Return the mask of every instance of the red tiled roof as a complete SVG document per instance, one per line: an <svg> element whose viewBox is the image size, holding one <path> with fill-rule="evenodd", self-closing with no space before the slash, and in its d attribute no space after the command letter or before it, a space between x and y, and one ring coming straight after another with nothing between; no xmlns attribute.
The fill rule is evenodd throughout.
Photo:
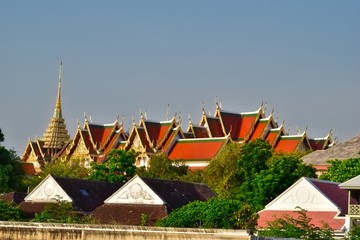
<svg viewBox="0 0 360 240"><path fill-rule="evenodd" d="M328 141L329 140L325 138L322 138L318 139L309 139L310 147L311 145L312 150L324 150L326 147Z"/></svg>
<svg viewBox="0 0 360 240"><path fill-rule="evenodd" d="M105 143L105 142L109 137L111 134L115 129L115 124L111 125L102 125L88 124L89 128L90 129L88 129L92 138L94 142L97 146L102 147Z"/></svg>
<svg viewBox="0 0 360 240"><path fill-rule="evenodd" d="M254 131L252 135L251 136L250 140L253 140L259 138L263 139L265 136L266 131L269 124L270 124L270 120L268 119L261 119L256 126Z"/></svg>
<svg viewBox="0 0 360 240"><path fill-rule="evenodd" d="M267 140L271 146L272 145L274 147L276 145L277 141L281 135L282 133L282 132L281 128L277 128L279 129L274 129L270 130L266 138L266 142Z"/></svg>
<svg viewBox="0 0 360 240"><path fill-rule="evenodd" d="M303 138L302 134L301 136L282 136L278 142L275 148L276 153L277 152L290 153L296 151L298 146L300 145L303 139Z"/></svg>
<svg viewBox="0 0 360 240"><path fill-rule="evenodd" d="M206 128L204 127L197 126L193 126L192 128L195 138L208 138L210 137Z"/></svg>
<svg viewBox="0 0 360 240"><path fill-rule="evenodd" d="M227 142L229 138L208 138L206 139L179 139L172 148L169 153L169 159L174 160L209 160L216 156L219 151Z"/></svg>
<svg viewBox="0 0 360 240"><path fill-rule="evenodd" d="M308 211L307 216L312 219L310 223L320 228L324 226L324 223L328 224L328 226L334 230L341 230L345 223L345 218L337 218L337 212L333 211L328 212L316 211ZM268 222L270 222L280 218L284 218L286 216L291 217L297 219L299 215L299 213L295 211L272 210L264 210L257 213L259 214L258 225L261 228L265 228L268 226Z"/></svg>
<svg viewBox="0 0 360 240"><path fill-rule="evenodd" d="M241 116L242 115L233 113L221 111L220 114L222 120L226 133L229 133L230 131L231 138L235 140L236 139L238 138L240 125L241 120Z"/></svg>
<svg viewBox="0 0 360 240"><path fill-rule="evenodd" d="M22 169L24 170L25 174L30 175L35 175L36 173L35 168L33 163L29 162L28 163L26 162L22 162L21 165Z"/></svg>
<svg viewBox="0 0 360 240"><path fill-rule="evenodd" d="M219 118L211 117L206 116L206 121L212 137L224 137L225 135L222 129L222 127L221 122Z"/></svg>

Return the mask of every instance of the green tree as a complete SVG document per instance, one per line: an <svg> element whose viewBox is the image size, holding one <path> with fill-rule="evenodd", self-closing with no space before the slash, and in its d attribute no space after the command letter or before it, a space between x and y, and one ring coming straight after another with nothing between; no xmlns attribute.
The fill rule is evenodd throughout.
<svg viewBox="0 0 360 240"><path fill-rule="evenodd" d="M143 168L140 168L137 172L140 176L152 178L158 178L170 180L180 180L181 176L187 175L188 170L188 166L185 165L180 162L175 162L171 160L164 154L155 154L155 155L151 157L149 165L147 169Z"/></svg>
<svg viewBox="0 0 360 240"><path fill-rule="evenodd" d="M249 211L249 206L243 205L238 200L230 200L214 198L206 202L196 201L190 203L180 208L175 210L166 218L157 222L156 226L171 227L200 228L220 228L229 229L233 228L250 229L254 229L256 224L257 215Z"/></svg>
<svg viewBox="0 0 360 240"><path fill-rule="evenodd" d="M215 158L211 160L209 164L205 169L203 173L203 177L204 181L219 197L229 198L233 190L241 184L241 180L237 172L237 163L241 156L241 145L234 143L228 143L225 147Z"/></svg>
<svg viewBox="0 0 360 240"><path fill-rule="evenodd" d="M308 240L316 240L320 239L329 240L333 239L332 236L332 231L326 224L321 228L314 225L310 223L312 219L307 216L307 211L301 208L300 211L297 211L299 217L295 218L288 216L284 216L284 218L280 218L268 223L269 227L265 230L257 232L259 236L273 237L284 238L294 238Z"/></svg>
<svg viewBox="0 0 360 240"><path fill-rule="evenodd" d="M135 163L137 154L133 150L129 151L121 150L112 150L109 154L107 159L104 163L100 164L93 162L91 165L91 169L89 179L102 181L113 182L125 182L133 177L135 173L136 168Z"/></svg>
<svg viewBox="0 0 360 240"><path fill-rule="evenodd" d="M270 144L260 139L256 139L241 146L241 156L237 163L238 165L238 172L239 176L244 180L242 181L247 181L252 178L258 173L262 170L266 170L268 168L266 164L267 160L271 158L273 154L273 150Z"/></svg>
<svg viewBox="0 0 360 240"><path fill-rule="evenodd" d="M351 158L353 159L341 160L330 160L327 162L331 164L330 166L325 173L321 174L319 178L323 180L327 180L337 182L344 182L350 179L359 175L360 173L360 158Z"/></svg>
<svg viewBox="0 0 360 240"><path fill-rule="evenodd" d="M4 141L5 140L4 135L2 132L1 127L0 130L0 143Z"/></svg>
<svg viewBox="0 0 360 240"><path fill-rule="evenodd" d="M309 177L316 178L315 169L311 165L307 165L302 162L299 155L295 154L276 154L267 161L267 169L262 170L258 173L253 175L253 179L248 179L248 181L244 182L240 188L239 199L249 203L253 206L255 211L263 209L265 205L271 201L302 177Z"/></svg>
<svg viewBox="0 0 360 240"><path fill-rule="evenodd" d="M3 221L19 221L23 220L22 212L21 211L18 207L11 203L6 202L2 200L0 200L0 220Z"/></svg>
<svg viewBox="0 0 360 240"><path fill-rule="evenodd" d="M35 214L34 221L37 222L43 222L64 223L83 223L82 219L78 213L73 207L72 203L65 201L57 201L59 202L49 203L47 204L44 210L40 213Z"/></svg>
<svg viewBox="0 0 360 240"><path fill-rule="evenodd" d="M0 145L0 193L3 193L12 191L17 190L19 191L24 190L22 184L22 180L24 177L24 172L21 167L20 158L17 156L15 151L6 149L5 147ZM4 136L0 130L0 142L4 140Z"/></svg>
<svg viewBox="0 0 360 240"><path fill-rule="evenodd" d="M347 233L345 238L343 239L348 240L356 240L360 239L360 226L353 226L348 233Z"/></svg>

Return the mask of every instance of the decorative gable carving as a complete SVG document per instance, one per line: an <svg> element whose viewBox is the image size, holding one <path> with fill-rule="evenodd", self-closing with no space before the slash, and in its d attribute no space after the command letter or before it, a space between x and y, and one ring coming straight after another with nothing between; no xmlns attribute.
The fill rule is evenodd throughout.
<svg viewBox="0 0 360 240"><path fill-rule="evenodd" d="M298 206L309 211L338 211L337 206L322 193L305 178L301 178L299 181L286 191L273 201L266 206L266 210L287 210L294 211Z"/></svg>
<svg viewBox="0 0 360 240"><path fill-rule="evenodd" d="M25 198L25 201L44 202L55 202L56 200L72 202L71 198L70 198L55 180L51 175L49 175Z"/></svg>
<svg viewBox="0 0 360 240"><path fill-rule="evenodd" d="M166 204L140 177L136 176L127 183L106 200L104 202L107 204L144 204L161 205Z"/></svg>
<svg viewBox="0 0 360 240"><path fill-rule="evenodd" d="M73 158L77 158L86 157L89 155L89 152L82 137L81 136L76 147L72 155Z"/></svg>

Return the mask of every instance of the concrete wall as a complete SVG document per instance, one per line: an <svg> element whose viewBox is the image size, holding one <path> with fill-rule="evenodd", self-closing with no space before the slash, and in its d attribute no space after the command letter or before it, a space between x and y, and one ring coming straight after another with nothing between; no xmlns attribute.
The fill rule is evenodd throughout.
<svg viewBox="0 0 360 240"><path fill-rule="evenodd" d="M243 230L230 230L208 229L195 229L173 228L161 228L151 227L129 226L105 225L88 225L66 224L39 223L9 222L0 222L0 239L5 240L98 240L102 239L111 240L135 240L139 239L154 240L197 240L218 239L225 240L229 239L246 240L250 239L249 235Z"/></svg>

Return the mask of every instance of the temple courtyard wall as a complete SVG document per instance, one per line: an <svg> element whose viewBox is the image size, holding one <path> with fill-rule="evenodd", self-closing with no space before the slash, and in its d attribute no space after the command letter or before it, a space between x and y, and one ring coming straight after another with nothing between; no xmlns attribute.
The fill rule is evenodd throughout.
<svg viewBox="0 0 360 240"><path fill-rule="evenodd" d="M5 240L89 240L99 240L103 239L110 240L135 240L139 239L154 240L200 240L215 239L228 240L235 239L240 240L251 239L248 233L244 230L203 229L173 228L162 228L154 227L132 226L104 225L70 224L40 223L18 222L0 222L0 239Z"/></svg>

